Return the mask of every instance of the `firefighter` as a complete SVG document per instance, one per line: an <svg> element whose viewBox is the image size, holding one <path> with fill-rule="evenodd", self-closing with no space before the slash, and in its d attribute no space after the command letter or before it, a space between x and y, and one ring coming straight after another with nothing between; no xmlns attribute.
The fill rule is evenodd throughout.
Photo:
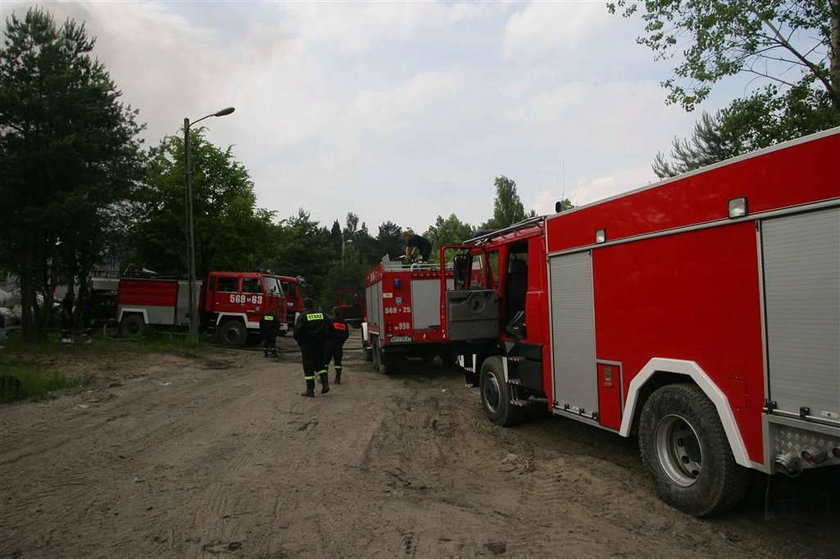
<svg viewBox="0 0 840 559"><path fill-rule="evenodd" d="M277 356L276 343L276 339L279 326L279 319L276 314L270 312L264 314L260 321L260 330L263 336L264 344L264 357L267 358L270 351L275 358Z"/></svg>
<svg viewBox="0 0 840 559"><path fill-rule="evenodd" d="M324 367L328 370L331 359L334 364L335 374L334 383L337 385L341 383L343 346L349 336L349 328L346 322L341 316L340 307L333 307L333 317L328 321L328 327L324 358Z"/></svg>
<svg viewBox="0 0 840 559"><path fill-rule="evenodd" d="M329 390L329 384L327 371L323 361L324 357L324 348L327 331L327 321L323 311L315 305L311 299L305 299L303 312L297 317L293 331L294 338L301 349L306 391L300 396L314 398L315 375L317 375L322 386L321 393L325 395Z"/></svg>
<svg viewBox="0 0 840 559"><path fill-rule="evenodd" d="M406 230L402 235L402 238L406 244L405 250L404 261L406 263L417 261L419 262L428 261L431 253L432 247L429 241L423 237L414 233L410 230Z"/></svg>

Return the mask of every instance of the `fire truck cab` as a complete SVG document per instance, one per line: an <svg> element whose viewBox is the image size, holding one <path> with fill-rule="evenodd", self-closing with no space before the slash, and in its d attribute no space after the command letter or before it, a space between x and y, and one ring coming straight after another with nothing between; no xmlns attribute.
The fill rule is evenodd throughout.
<svg viewBox="0 0 840 559"><path fill-rule="evenodd" d="M506 427L522 421L528 404L539 402L554 414L626 436L638 435L641 459L663 500L690 515L707 516L724 512L738 503L747 488L747 469L794 475L807 468L840 464L840 175L835 159L840 151L840 129L835 129L743 156L602 201L541 218L442 249L441 260L455 250L455 281L451 289L441 277L441 323L470 384L479 386L483 408L489 421Z"/></svg>

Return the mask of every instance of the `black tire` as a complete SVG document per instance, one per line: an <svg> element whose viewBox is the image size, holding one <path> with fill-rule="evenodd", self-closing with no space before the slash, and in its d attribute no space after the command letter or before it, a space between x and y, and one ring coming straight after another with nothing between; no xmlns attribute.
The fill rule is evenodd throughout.
<svg viewBox="0 0 840 559"><path fill-rule="evenodd" d="M378 338L374 337L371 337L371 347L370 349L372 357L371 359L373 368L377 372L382 372L382 357L381 350L378 343Z"/></svg>
<svg viewBox="0 0 840 559"><path fill-rule="evenodd" d="M143 316L140 314L127 314L122 320L120 324L119 331L120 336L128 338L137 338L143 336L146 331L146 325Z"/></svg>
<svg viewBox="0 0 840 559"><path fill-rule="evenodd" d="M495 356L486 358L481 366L480 381L482 406L489 421L497 425L506 427L519 424L525 419L526 411L524 407L516 406L511 403L511 390L509 385L505 382L501 358Z"/></svg>
<svg viewBox="0 0 840 559"><path fill-rule="evenodd" d="M241 347L246 344L248 336L247 330L243 322L239 320L226 320L220 327L218 331L218 341L225 345L232 347Z"/></svg>
<svg viewBox="0 0 840 559"><path fill-rule="evenodd" d="M371 338L372 349L373 353L373 361L374 369L381 374L388 375L392 374L394 371L393 363L395 359L395 355L386 355L379 344L378 336L377 338Z"/></svg>
<svg viewBox="0 0 840 559"><path fill-rule="evenodd" d="M707 517L723 513L731 509L741 501L749 485L749 471L736 463L715 406L695 384L681 383L664 386L653 393L644 406L639 423L639 445L642 462L655 484L658 496L668 504L687 514L697 517Z"/></svg>

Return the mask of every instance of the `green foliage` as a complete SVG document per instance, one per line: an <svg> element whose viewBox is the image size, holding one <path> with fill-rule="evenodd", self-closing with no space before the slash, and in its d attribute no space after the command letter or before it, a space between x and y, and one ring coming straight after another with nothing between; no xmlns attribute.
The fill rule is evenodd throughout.
<svg viewBox="0 0 840 559"><path fill-rule="evenodd" d="M638 42L650 48L658 59L672 59L677 52L682 55L673 71L676 77L663 82L668 91L668 101L681 104L687 110L691 110L708 96L713 85L725 77L746 73L779 85L792 87L805 81L815 83L827 93L835 110L840 110L840 3L836 0L692 0L681 2L669 0L646 0L642 2L619 0L607 3L611 13L621 9L625 18L639 12L645 24L645 35L638 38Z"/></svg>
<svg viewBox="0 0 840 559"><path fill-rule="evenodd" d="M746 153L797 137L817 132L829 127L840 125L840 112L834 110L826 92L801 84L781 94L775 86L770 86L743 99L736 100L729 106L719 111L713 116L703 113L690 139L674 139L670 155L657 154L653 164L653 171L661 178L677 175Z"/></svg>
<svg viewBox="0 0 840 559"><path fill-rule="evenodd" d="M386 221L378 227L378 234L376 238L378 245L378 250L380 257L387 254L392 260L398 256L404 253L405 244L401 238L402 228L391 221Z"/></svg>
<svg viewBox="0 0 840 559"><path fill-rule="evenodd" d="M434 225L430 226L424 235L432 243L432 251L430 260L434 262L438 261L440 257L439 250L440 246L447 244L456 244L467 240L473 236L474 232L474 228L470 225L459 220L453 212L445 220L442 216L438 215Z"/></svg>
<svg viewBox="0 0 840 559"><path fill-rule="evenodd" d="M0 240L1 267L16 272L21 280L24 336L30 341L45 334L55 286L63 276L82 276L100 257L116 220L111 219L124 204L141 169L141 154L136 136L142 127L135 123L136 112L119 102L120 94L102 63L93 56L94 40L88 37L83 26L69 20L59 27L48 12L34 7L21 19L13 14L6 21L5 40L0 52L0 177L0 197L4 205L4 234ZM43 305L38 306L36 292L43 297Z"/></svg>
<svg viewBox="0 0 840 559"><path fill-rule="evenodd" d="M365 262L361 259L359 254L353 246L349 245L346 249L343 260L334 261L328 270L323 280L323 287L319 300L323 308L329 311L338 303L337 297L338 289L342 288L363 289L364 278L375 263Z"/></svg>
<svg viewBox="0 0 840 559"><path fill-rule="evenodd" d="M79 388L89 385L92 379L89 375L78 375L72 376L56 371L50 371L35 367L20 367L12 370L0 377L0 402L25 399L34 400L45 399L57 391L75 388ZM12 382L8 379L17 379Z"/></svg>
<svg viewBox="0 0 840 559"><path fill-rule="evenodd" d="M378 241L371 236L364 221L359 227L359 217L355 214L351 212L347 214L346 227L343 232L344 238L345 254L348 247L352 247L358 255L361 262L368 263L372 265L381 259L380 247Z"/></svg>
<svg viewBox="0 0 840 559"><path fill-rule="evenodd" d="M835 0L728 0L675 2L668 0L647 0L643 2L619 0L607 4L611 13L621 9L625 18L640 12L646 31L637 41L653 50L656 59L669 59L680 53L673 77L663 82L669 103L678 103L690 111L708 97L713 85L725 78L739 74L750 75L766 84L712 116L704 114L696 125L693 136L686 140L674 139L670 157L658 154L652 167L659 177L675 175L783 141L825 129L840 123L840 2Z"/></svg>
<svg viewBox="0 0 840 559"><path fill-rule="evenodd" d="M495 178L496 196L494 202L494 206L493 217L482 226L483 229L498 229L506 227L523 220L526 216L525 210L517 192L515 181L503 175L501 175Z"/></svg>
<svg viewBox="0 0 840 559"><path fill-rule="evenodd" d="M231 147L223 150L204 140L204 128L190 129L196 253L196 274L201 277L211 270L252 270L264 265L268 256L274 227L271 222L274 213L257 208L252 182L245 167L234 158ZM130 242L135 251L135 262L161 274L183 276L186 272L186 231L184 142L181 136L167 136L149 154L149 171L146 182L136 193L135 222L130 234Z"/></svg>
<svg viewBox="0 0 840 559"><path fill-rule="evenodd" d="M300 275L305 277L308 283L314 290L317 299L323 287L325 278L334 260L335 255L330 245L330 232L325 228L319 227L317 222L312 220L309 213L301 208L297 214L281 221L274 233L271 243L271 255L268 266L277 273L284 275Z"/></svg>
<svg viewBox="0 0 840 559"><path fill-rule="evenodd" d="M343 244L343 239L342 230L338 220L335 219L329 233L330 239L330 247L332 251L332 256L337 259L340 258Z"/></svg>

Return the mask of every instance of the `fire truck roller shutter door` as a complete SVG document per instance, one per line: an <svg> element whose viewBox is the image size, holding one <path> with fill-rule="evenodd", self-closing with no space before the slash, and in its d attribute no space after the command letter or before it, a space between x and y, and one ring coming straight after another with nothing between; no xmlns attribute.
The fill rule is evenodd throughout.
<svg viewBox="0 0 840 559"><path fill-rule="evenodd" d="M551 258L549 262L551 297L551 314L554 400L561 409L594 419L593 413L597 412L598 400L595 349L594 299L591 254L587 251Z"/></svg>
<svg viewBox="0 0 840 559"><path fill-rule="evenodd" d="M440 289L440 282L438 278L432 279L416 279L411 282L412 298L412 317L414 330L422 330L440 326L440 311L439 307Z"/></svg>
<svg viewBox="0 0 840 559"><path fill-rule="evenodd" d="M770 400L776 401L778 410L797 415L804 414L822 420L840 420L840 292L840 207L772 219L762 222L763 271L764 275Z"/></svg>

